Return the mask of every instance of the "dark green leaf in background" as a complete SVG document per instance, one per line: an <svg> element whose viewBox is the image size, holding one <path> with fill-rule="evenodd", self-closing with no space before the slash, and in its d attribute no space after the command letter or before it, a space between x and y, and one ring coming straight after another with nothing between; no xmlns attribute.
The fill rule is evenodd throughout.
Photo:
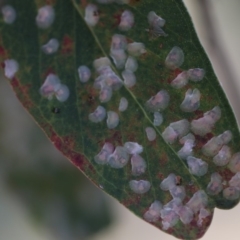
<svg viewBox="0 0 240 240"><path fill-rule="evenodd" d="M130 0L123 4L121 0L114 2L110 0L89 1L65 0L28 0L22 1L10 0L2 8L3 16L0 26L1 36L0 56L5 73L11 80L11 84L20 100L59 150L66 156L96 184L123 204L137 215L161 229L179 238L186 239L196 239L202 236L210 224L215 207L227 209L234 207L238 202L240 185L238 180L239 162L239 132L232 110L215 76L210 63L199 42L182 1L170 0L149 1L143 0ZM106 57L110 58L109 67L96 69L106 63ZM123 104L119 110L120 100L129 102L126 110ZM79 77L78 70L80 66L88 66L80 69L83 74ZM102 156L106 159L97 157L104 145ZM39 10L45 10L43 15L39 16ZM91 114L97 109L98 115ZM116 161L116 151L120 157ZM14 16L14 8L16 12L16 20ZM137 60L138 68L133 60ZM162 115L164 121L160 125ZM19 71L12 72L14 68Z"/></svg>
<svg viewBox="0 0 240 240"><path fill-rule="evenodd" d="M13 210L15 201L21 209L25 209L27 216L29 216L30 224L33 229L39 231L39 229L48 232L52 239L63 240L87 239L109 225L113 219L110 205L106 195L89 181L69 162L52 146L46 141L46 137L39 127L34 123L28 114L22 111L22 107L17 100L7 82L1 77L0 86L0 94L3 100L0 106L0 167L1 171L0 178L2 197L7 197L10 193L11 199L7 201ZM2 230L6 224L10 226L10 231L20 238L19 233L15 228L15 224L11 220L6 220L5 214L0 214L5 224L0 225ZM3 200L0 200L2 209L6 209L8 219L12 217L19 227L24 220L20 217L22 222L18 223L17 218L19 213L14 210L12 216ZM3 234L1 231L3 239L10 239ZM9 111L9 109L14 109L14 111ZM13 144L16 140L17 144Z"/></svg>

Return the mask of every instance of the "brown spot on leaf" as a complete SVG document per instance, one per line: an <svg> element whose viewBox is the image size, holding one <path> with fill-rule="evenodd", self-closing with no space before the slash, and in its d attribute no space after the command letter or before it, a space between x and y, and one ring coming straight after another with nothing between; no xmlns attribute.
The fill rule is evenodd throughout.
<svg viewBox="0 0 240 240"><path fill-rule="evenodd" d="M66 147L67 145L70 149L74 149L75 145L75 142L73 134L70 138L69 136L63 137L63 141L65 145Z"/></svg>
<svg viewBox="0 0 240 240"><path fill-rule="evenodd" d="M167 83L171 84L172 81L181 73L182 73L182 70L178 68L173 71L171 73L168 79L167 78Z"/></svg>
<svg viewBox="0 0 240 240"><path fill-rule="evenodd" d="M197 110L194 112L195 116L194 114L194 119L198 119L203 117L204 113L204 112L200 110ZM188 120L191 121L191 120L192 119Z"/></svg>
<svg viewBox="0 0 240 240"><path fill-rule="evenodd" d="M1 46L0 47L0 56L5 56L6 54L6 53L5 49Z"/></svg>
<svg viewBox="0 0 240 240"><path fill-rule="evenodd" d="M176 68L173 72L173 77L176 78L181 72L182 74L182 70L178 68Z"/></svg>
<svg viewBox="0 0 240 240"><path fill-rule="evenodd" d="M195 135L196 142L196 146L195 148L201 149L203 146L204 145L214 136L213 133L209 133L204 136L203 137L198 135Z"/></svg>
<svg viewBox="0 0 240 240"><path fill-rule="evenodd" d="M15 77L10 81L11 85L17 94L17 96L21 101L24 106L25 107L30 110L32 107L33 109L33 104L30 98L29 97L29 93L31 86L31 84L21 85L20 81Z"/></svg>
<svg viewBox="0 0 240 240"><path fill-rule="evenodd" d="M74 46L74 42L70 36L66 35L63 38L61 46L62 46L61 51L61 53L65 55L66 54L71 54L73 51Z"/></svg>
<svg viewBox="0 0 240 240"><path fill-rule="evenodd" d="M156 177L157 177L157 180L158 178L161 182L164 178L164 177L163 173L159 172Z"/></svg>
<svg viewBox="0 0 240 240"><path fill-rule="evenodd" d="M97 98L98 94L97 90L92 87L93 86L87 85L86 84L84 91L84 93L81 93L81 97L82 101L83 102L90 106L94 104L92 103L94 103L96 98Z"/></svg>
<svg viewBox="0 0 240 240"><path fill-rule="evenodd" d="M175 181L177 186L181 185L182 184L182 180L181 176L176 176Z"/></svg>
<svg viewBox="0 0 240 240"><path fill-rule="evenodd" d="M223 180L228 181L230 181L234 174L235 173L232 173L228 168L224 168L226 169L223 169L219 171L218 172L223 179Z"/></svg>
<svg viewBox="0 0 240 240"><path fill-rule="evenodd" d="M172 228L167 231L168 233L176 236L181 239L197 239L202 237L206 231L206 227L207 229L212 219L212 215L206 218L201 227L199 227L197 223L198 219L198 214L195 214L193 219L190 224L177 226ZM198 229L197 236L196 235L196 229Z"/></svg>
<svg viewBox="0 0 240 240"><path fill-rule="evenodd" d="M55 5L56 1L57 0L46 0L46 4L49 5Z"/></svg>
<svg viewBox="0 0 240 240"><path fill-rule="evenodd" d="M142 0L130 0L129 5L134 6L138 5L141 1Z"/></svg>
<svg viewBox="0 0 240 240"><path fill-rule="evenodd" d="M112 24L112 28L114 28L118 26L120 24L121 20L121 16L123 12L123 10L120 10L120 12L116 14L113 15L114 21L115 21L113 25Z"/></svg>
<svg viewBox="0 0 240 240"><path fill-rule="evenodd" d="M87 100L88 104L90 105L94 102L95 98L93 95L89 94Z"/></svg>
<svg viewBox="0 0 240 240"><path fill-rule="evenodd" d="M123 145L122 139L122 135L120 131L115 130L111 130L112 134L112 135L111 137L106 139L106 142L109 142L116 146L119 145L121 145L119 146Z"/></svg>
<svg viewBox="0 0 240 240"><path fill-rule="evenodd" d="M129 38L126 38L127 44L135 42L131 39Z"/></svg>
<svg viewBox="0 0 240 240"><path fill-rule="evenodd" d="M88 1L86 0L80 0L80 3L81 7L85 8L88 4Z"/></svg>
<svg viewBox="0 0 240 240"><path fill-rule="evenodd" d="M42 76L44 80L49 74L56 74L55 70L51 69L53 68L48 68L42 75Z"/></svg>
<svg viewBox="0 0 240 240"><path fill-rule="evenodd" d="M186 192L190 193L189 194L184 201L184 202L188 202L190 199L189 195L191 196L199 190L197 186L196 186L194 182L188 182L188 183L184 185L186 189Z"/></svg>
<svg viewBox="0 0 240 240"><path fill-rule="evenodd" d="M140 196L136 194L133 194L135 195L131 195L134 197L125 200L123 201L122 202L123 205L130 208L131 206L138 205L140 201Z"/></svg>
<svg viewBox="0 0 240 240"><path fill-rule="evenodd" d="M42 126L46 131L52 142L58 150L62 152L74 165L80 169L85 172L91 172L91 174L95 174L95 170L94 168L83 155L74 151L73 148L75 144L74 139L71 137L68 136L60 138L52 129L50 125L44 124L44 126Z"/></svg>
<svg viewBox="0 0 240 240"><path fill-rule="evenodd" d="M169 159L168 158L168 157L166 153L164 153L160 156L159 161L160 166L163 166L167 164Z"/></svg>

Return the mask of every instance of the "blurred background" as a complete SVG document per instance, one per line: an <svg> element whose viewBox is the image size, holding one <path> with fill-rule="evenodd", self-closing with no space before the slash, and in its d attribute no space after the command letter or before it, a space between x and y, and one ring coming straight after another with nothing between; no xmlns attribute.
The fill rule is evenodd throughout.
<svg viewBox="0 0 240 240"><path fill-rule="evenodd" d="M66 159L57 151L19 103L7 82L1 76L0 83L0 94L1 98L0 105L0 240L29 240L131 240L171 240L175 239L153 227L135 216L116 201L95 187ZM217 75L233 107L239 123L240 123L240 110L238 106L240 101L240 70L239 66L240 58L240 26L240 0L184 0L192 18L200 39L212 62ZM229 211L216 210L212 225L202 240L208 240L216 239L221 240L230 239L239 240L240 205Z"/></svg>

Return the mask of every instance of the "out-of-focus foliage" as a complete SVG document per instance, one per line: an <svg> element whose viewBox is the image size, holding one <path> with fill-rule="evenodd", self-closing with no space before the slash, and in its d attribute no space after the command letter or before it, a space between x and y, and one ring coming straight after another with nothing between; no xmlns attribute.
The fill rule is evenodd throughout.
<svg viewBox="0 0 240 240"><path fill-rule="evenodd" d="M70 163L56 150L51 146L42 132L32 121L23 110L12 92L5 81L1 77L0 82L0 94L2 100L0 104L0 167L1 171L0 180L15 196L16 200L20 201L32 220L34 226L48 229L55 239L69 240L84 239L91 235L96 233L110 224L112 218L110 212L110 207L106 197L101 191L94 186Z"/></svg>

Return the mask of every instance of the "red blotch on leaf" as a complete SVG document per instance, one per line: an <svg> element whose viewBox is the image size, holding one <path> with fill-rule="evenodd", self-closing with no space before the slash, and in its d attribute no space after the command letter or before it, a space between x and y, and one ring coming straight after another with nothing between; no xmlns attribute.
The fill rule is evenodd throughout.
<svg viewBox="0 0 240 240"><path fill-rule="evenodd" d="M5 49L1 46L0 47L0 56L5 56L6 54L6 53Z"/></svg>
<svg viewBox="0 0 240 240"><path fill-rule="evenodd" d="M113 28L117 27L120 23L121 21L121 16L123 12L123 10L121 10L120 13L114 14L113 17L115 21L112 27Z"/></svg>
<svg viewBox="0 0 240 240"><path fill-rule="evenodd" d="M167 164L169 160L168 157L166 153L164 153L160 156L159 161L160 166L163 166Z"/></svg>
<svg viewBox="0 0 240 240"><path fill-rule="evenodd" d="M60 137L52 130L50 126L46 125L43 125L44 129L48 128L49 130L50 128L50 136L49 136L52 142L58 150L62 152L74 165L80 169L85 172L91 171L92 174L96 173L94 168L87 160L83 155L77 152L73 151L74 144L74 139L71 137Z"/></svg>
<svg viewBox="0 0 240 240"><path fill-rule="evenodd" d="M226 181L230 181L232 177L233 177L235 173L231 172L229 169L225 168L226 169L221 170L218 172L222 178Z"/></svg>
<svg viewBox="0 0 240 240"><path fill-rule="evenodd" d="M170 84L181 72L182 74L182 70L178 68L173 71L172 72L167 80L167 82Z"/></svg>
<svg viewBox="0 0 240 240"><path fill-rule="evenodd" d="M157 179L161 181L165 178L164 177L163 173L159 172L156 176Z"/></svg>
<svg viewBox="0 0 240 240"><path fill-rule="evenodd" d="M173 72L174 79L176 77L181 73L182 73L182 70L178 68L176 68Z"/></svg>
<svg viewBox="0 0 240 240"><path fill-rule="evenodd" d="M187 203L190 199L190 197L189 196L194 194L195 193L199 190L197 186L196 186L194 182L190 182L185 184L184 185L186 192L190 193L190 195L188 196L186 196L185 200L184 198L184 203Z"/></svg>
<svg viewBox="0 0 240 240"><path fill-rule="evenodd" d="M86 0L81 0L80 3L83 8L84 8L88 5L88 1Z"/></svg>
<svg viewBox="0 0 240 240"><path fill-rule="evenodd" d="M63 38L62 43L61 53L65 55L65 54L69 54L73 52L74 45L74 41L67 35L66 34Z"/></svg>
<svg viewBox="0 0 240 240"><path fill-rule="evenodd" d="M123 145L121 132L119 131L113 130L109 130L112 131L113 131L113 133L111 137L106 139L106 142L109 142L116 146L121 145L119 146Z"/></svg>
<svg viewBox="0 0 240 240"><path fill-rule="evenodd" d="M16 92L17 94L17 96L21 101L25 108L29 109L33 108L33 104L29 97L29 93L31 86L31 84L21 85L20 81L15 77L10 81L11 85Z"/></svg>
<svg viewBox="0 0 240 240"><path fill-rule="evenodd" d="M56 74L55 70L51 69L53 68L49 68L46 70L47 71L42 74L44 80L49 74Z"/></svg>
<svg viewBox="0 0 240 240"><path fill-rule="evenodd" d="M46 4L49 5L54 5L56 2L56 0L46 0Z"/></svg>
<svg viewBox="0 0 240 240"><path fill-rule="evenodd" d="M213 133L209 133L207 134L203 137L198 135L195 135L196 141L197 145L196 143L196 148L200 148L199 149L203 147L203 145L204 145L214 136Z"/></svg>
<svg viewBox="0 0 240 240"><path fill-rule="evenodd" d="M134 194L132 198L127 199L121 202L124 206L129 207L138 205L140 201L140 196L136 194Z"/></svg>
<svg viewBox="0 0 240 240"><path fill-rule="evenodd" d="M195 114L193 119L198 119L203 117L204 116L204 112L200 110L197 110L193 113ZM191 122L191 119L190 120Z"/></svg>
<svg viewBox="0 0 240 240"><path fill-rule="evenodd" d="M141 2L141 0L130 0L129 5L134 6L135 6Z"/></svg>

